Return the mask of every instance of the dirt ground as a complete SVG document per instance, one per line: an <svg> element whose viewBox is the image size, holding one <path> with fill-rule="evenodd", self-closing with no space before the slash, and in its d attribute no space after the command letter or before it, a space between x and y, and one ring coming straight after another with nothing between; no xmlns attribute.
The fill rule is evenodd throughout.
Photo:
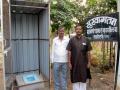
<svg viewBox="0 0 120 90"><path fill-rule="evenodd" d="M86 85L88 86L87 89L88 90L114 90L114 74L113 70L109 71L107 71L103 74L100 73L93 70L92 72L91 70L92 78L91 85L92 86ZM1 64L0 66L0 90L3 90L3 71L1 67ZM54 87L53 82L53 74L52 76L53 72L52 70L51 75L51 77L50 90L54 90L53 87ZM72 85L69 79L68 84L68 90L72 90Z"/></svg>
<svg viewBox="0 0 120 90"><path fill-rule="evenodd" d="M115 90L113 89L114 87L114 75L113 71L109 71L107 72L106 72L103 74L95 72L91 72L92 76L91 87L90 85L90 88L88 84L88 89L86 90ZM1 68L0 71L0 90L3 90L3 76L2 72L3 72ZM52 79L50 85L50 90L54 90L53 87L54 86L53 83L53 77L51 77ZM68 86L68 90L72 90L72 85L69 79ZM53 76L52 73L51 76Z"/></svg>
<svg viewBox="0 0 120 90"><path fill-rule="evenodd" d="M88 83L87 81L87 86L88 86L87 89L88 90L114 90L114 75L113 71L108 71L103 74L96 72L91 72L92 75L91 86L88 85ZM50 78L52 78L50 86L50 90L54 90L53 87L54 89L53 81L53 77ZM72 84L70 83L70 79L68 82L68 90L72 90ZM53 76L52 74L51 76Z"/></svg>

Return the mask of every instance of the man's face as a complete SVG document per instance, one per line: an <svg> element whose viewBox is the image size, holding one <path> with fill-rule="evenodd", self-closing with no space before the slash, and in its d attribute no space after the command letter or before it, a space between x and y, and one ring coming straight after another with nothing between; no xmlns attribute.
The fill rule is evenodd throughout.
<svg viewBox="0 0 120 90"><path fill-rule="evenodd" d="M77 26L75 29L76 35L81 35L83 30L82 31L82 27L81 26Z"/></svg>
<svg viewBox="0 0 120 90"><path fill-rule="evenodd" d="M64 35L64 28L61 28L58 32L59 37L63 37Z"/></svg>

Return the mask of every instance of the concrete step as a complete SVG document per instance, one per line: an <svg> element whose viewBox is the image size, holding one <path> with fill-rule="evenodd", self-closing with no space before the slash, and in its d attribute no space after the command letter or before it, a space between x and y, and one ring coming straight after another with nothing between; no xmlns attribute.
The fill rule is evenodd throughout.
<svg viewBox="0 0 120 90"><path fill-rule="evenodd" d="M6 80L7 82L10 81L9 84L7 83L9 87L9 88L6 89L9 90L49 90L49 81L46 81L45 77L41 74L39 75L40 74L33 72L35 73L28 73L15 75L15 79L14 80L10 80L13 78L7 77ZM30 80L29 75L31 78L32 74L34 76L35 74L35 80L37 81L30 83L26 83L24 76L25 78L27 74L27 79L28 77Z"/></svg>

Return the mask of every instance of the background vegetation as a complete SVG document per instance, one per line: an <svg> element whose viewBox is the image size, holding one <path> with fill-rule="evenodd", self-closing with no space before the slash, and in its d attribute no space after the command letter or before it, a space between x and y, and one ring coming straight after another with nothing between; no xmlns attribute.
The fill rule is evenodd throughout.
<svg viewBox="0 0 120 90"><path fill-rule="evenodd" d="M74 25L74 24L79 22L80 23L84 24L85 19L91 16L102 15L103 15L115 12L117 11L117 5L116 0L85 0L86 1L86 2L84 5L83 2L84 0L56 0L51 0L51 22L52 32L53 32L58 29L58 26L61 25L65 26L66 30L70 30Z"/></svg>
<svg viewBox="0 0 120 90"><path fill-rule="evenodd" d="M75 23L79 23L83 25L84 27L84 23L86 19L87 18L93 16L104 15L116 12L117 10L117 4L116 0L52 0L51 3L51 15L50 13L51 19L51 29L52 35L53 37L53 33L57 30L59 26L63 25L66 29L65 29L67 34L69 34L72 30L73 26L74 28ZM92 44L93 49L92 52L92 60L91 60L93 68L94 67L98 67L103 73L106 70L108 70L114 67L115 59L115 51L114 53L115 47L113 45L113 41L108 42L102 41L99 41L95 42L91 42ZM86 1L84 4L83 1ZM99 48L98 46L99 44Z"/></svg>

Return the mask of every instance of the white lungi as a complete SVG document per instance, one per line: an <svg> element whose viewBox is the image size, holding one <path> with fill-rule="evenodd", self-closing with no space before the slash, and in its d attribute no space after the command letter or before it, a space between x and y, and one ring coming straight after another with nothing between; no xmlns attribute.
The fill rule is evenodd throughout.
<svg viewBox="0 0 120 90"><path fill-rule="evenodd" d="M73 90L86 90L87 85L85 84L87 83L78 82L77 83L73 83Z"/></svg>

